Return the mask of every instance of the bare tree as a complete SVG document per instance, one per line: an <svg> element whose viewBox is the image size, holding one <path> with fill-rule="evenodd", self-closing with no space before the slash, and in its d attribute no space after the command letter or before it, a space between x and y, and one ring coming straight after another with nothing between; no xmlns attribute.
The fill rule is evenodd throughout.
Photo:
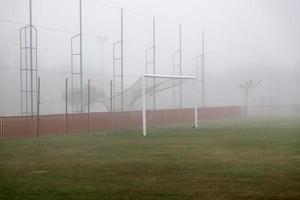
<svg viewBox="0 0 300 200"><path fill-rule="evenodd" d="M247 117L248 113L248 98L250 90L258 86L261 82L261 80L256 81L256 82L251 79L246 81L245 82L240 84L240 88L244 90L245 92L245 114Z"/></svg>
<svg viewBox="0 0 300 200"><path fill-rule="evenodd" d="M92 105L99 101L99 99L105 98L106 95L103 89L99 89L99 91L96 87L92 86L90 88L90 98L89 103L88 100L88 86L85 86L83 89L83 107L85 111L88 106L88 103L91 105ZM80 107L81 103L80 92L79 93L80 89L78 86L77 88L73 88L73 95L72 93L72 89L69 89L68 92L68 103L72 103L72 100L75 107ZM67 94L63 93L62 97L65 101L66 99L65 95ZM73 101L72 99L73 97Z"/></svg>

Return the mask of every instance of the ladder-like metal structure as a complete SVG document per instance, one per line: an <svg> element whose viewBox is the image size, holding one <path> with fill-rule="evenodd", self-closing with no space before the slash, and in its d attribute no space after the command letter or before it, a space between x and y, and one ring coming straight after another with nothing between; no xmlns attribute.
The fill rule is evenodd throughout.
<svg viewBox="0 0 300 200"><path fill-rule="evenodd" d="M38 102L37 91L37 60L37 29L33 26L32 21L32 5L31 0L29 0L29 16L30 24L23 27L19 29L20 45L20 85L21 99L20 97L21 103L21 115L26 116L32 116L37 115L37 106Z"/></svg>
<svg viewBox="0 0 300 200"><path fill-rule="evenodd" d="M82 85L81 83L82 79L82 68L80 62L81 57L82 55L79 47L79 51L77 46L77 49L74 44L76 40L80 40L80 34L71 37L71 109L72 113L79 113L83 112L83 108Z"/></svg>
<svg viewBox="0 0 300 200"><path fill-rule="evenodd" d="M71 37L71 101L72 113L81 113L84 111L83 104L84 104L83 99L83 84L82 53L82 0L79 0L79 34L75 35L76 36ZM76 48L75 43L76 39L79 47Z"/></svg>
<svg viewBox="0 0 300 200"><path fill-rule="evenodd" d="M123 71L121 61L122 63L122 56L116 54L117 48L119 46L121 46L121 41L120 41L113 43L113 88L112 93L113 98L112 105L112 111L114 112L123 111Z"/></svg>
<svg viewBox="0 0 300 200"><path fill-rule="evenodd" d="M173 58L173 75L178 76L182 76L182 56L181 37L181 23L179 26L179 50L175 51L172 56ZM173 108L182 108L182 80L173 80ZM179 87L176 85L178 85L177 81L179 81ZM178 98L179 102L176 101Z"/></svg>
<svg viewBox="0 0 300 200"><path fill-rule="evenodd" d="M124 80L123 59L123 42L124 44L123 37L123 8L121 8L121 39L113 44L113 70L112 91L112 112L120 112L124 111ZM117 54L117 49L119 52L119 54Z"/></svg>

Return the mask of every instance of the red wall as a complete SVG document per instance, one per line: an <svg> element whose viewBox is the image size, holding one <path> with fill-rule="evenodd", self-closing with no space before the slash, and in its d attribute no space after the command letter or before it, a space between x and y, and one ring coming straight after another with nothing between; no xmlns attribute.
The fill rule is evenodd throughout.
<svg viewBox="0 0 300 200"><path fill-rule="evenodd" d="M46 115L40 116L39 120L35 117L25 117L21 116L7 117L2 117L2 123L0 123L0 135L6 139L9 138L22 138L53 134L63 134L68 132L72 133L79 132L95 131L119 129L134 128L142 127L142 111L131 111L129 112L116 112L112 113L106 112L86 114L88 113L76 114L70 114L67 116L63 114L59 115ZM194 117L193 109L171 109L165 110L147 111L147 123L149 126L162 125L171 123L186 122L192 121ZM214 107L212 108L202 108L198 110L198 118L202 120L205 119L218 119L223 118L236 117L241 115L241 107Z"/></svg>

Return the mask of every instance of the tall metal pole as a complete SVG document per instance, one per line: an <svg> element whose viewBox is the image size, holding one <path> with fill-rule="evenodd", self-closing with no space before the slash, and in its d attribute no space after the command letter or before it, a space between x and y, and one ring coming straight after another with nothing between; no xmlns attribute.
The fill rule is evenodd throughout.
<svg viewBox="0 0 300 200"><path fill-rule="evenodd" d="M273 69L274 68L270 67L269 72L269 105L273 105L272 91L273 79Z"/></svg>
<svg viewBox="0 0 300 200"><path fill-rule="evenodd" d="M111 98L113 103L110 105L112 105L111 109L113 112L115 104L114 102L114 98L113 95L114 95L116 90L115 89L116 85L115 76L116 71L115 68L116 67L115 60L115 42L113 45L113 77L112 81L113 83L111 84L112 90Z"/></svg>
<svg viewBox="0 0 300 200"><path fill-rule="evenodd" d="M31 115L32 117L34 113L34 109L33 105L34 107L33 98L34 98L33 93L33 64L32 47L33 47L32 42L33 38L32 40L32 0L29 0L29 18L30 24L29 29L30 33L29 31L30 37L30 49L29 47L30 51L30 73L31 73L30 77L30 81L31 83L30 87L31 93L30 91L31 99Z"/></svg>
<svg viewBox="0 0 300 200"><path fill-rule="evenodd" d="M123 72L124 72L123 68L124 64L123 53L124 44L123 37L123 8L121 8L121 111L125 110L124 109L124 87L123 83L124 79Z"/></svg>
<svg viewBox="0 0 300 200"><path fill-rule="evenodd" d="M194 99L194 124L195 128L198 128L198 112L197 108L198 110L197 101L197 79L195 79L197 78L193 79L193 89L194 97L193 95Z"/></svg>
<svg viewBox="0 0 300 200"><path fill-rule="evenodd" d="M21 99L20 103L21 111L21 115L23 115L23 73L22 75L23 71L22 72L23 65L23 61L22 57L23 57L22 51L23 53L22 48L22 32L21 30L23 29L20 29L19 37L20 43L20 86L21 94L20 99Z"/></svg>
<svg viewBox="0 0 300 200"><path fill-rule="evenodd" d="M83 74L82 65L83 61L82 60L82 0L79 0L79 30L80 34L79 32L80 42L80 98L81 105L80 107L82 113L83 111L83 76L82 72Z"/></svg>
<svg viewBox="0 0 300 200"><path fill-rule="evenodd" d="M202 58L201 56L202 60L201 58L202 74L202 107L205 107L205 72L204 59L205 55L204 57L205 54L204 49L204 40L205 42L204 38L205 40L204 35L205 37L204 32L204 30L202 30Z"/></svg>
<svg viewBox="0 0 300 200"><path fill-rule="evenodd" d="M74 107L74 89L73 87L74 83L73 72L74 74L73 65L73 41L71 37L71 113L73 113Z"/></svg>
<svg viewBox="0 0 300 200"><path fill-rule="evenodd" d="M156 30L155 17L153 17L153 72L155 76L156 73ZM154 101L153 103L155 104L153 106L155 111L156 107L156 81L154 76L154 92L153 90L154 94Z"/></svg>
<svg viewBox="0 0 300 200"><path fill-rule="evenodd" d="M89 131L91 131L91 115L90 108L90 104L91 98L90 100L91 96L90 91L90 85L91 81L89 78L88 83L88 108L89 122Z"/></svg>
<svg viewBox="0 0 300 200"><path fill-rule="evenodd" d="M181 32L182 28L180 23L179 28L179 64L180 70L179 68L180 72L179 71L180 75L181 77L182 75L182 37L181 33L182 34ZM180 78L180 108L182 108L182 81Z"/></svg>
<svg viewBox="0 0 300 200"><path fill-rule="evenodd" d="M4 140L4 130L3 132L4 128L3 127L4 123L3 122L4 118L2 117L0 117L0 128L1 126L0 131L1 135L0 140Z"/></svg>
<svg viewBox="0 0 300 200"><path fill-rule="evenodd" d="M68 78L66 78L65 81L65 131L68 132Z"/></svg>
<svg viewBox="0 0 300 200"><path fill-rule="evenodd" d="M40 126L40 77L38 77L38 80L37 85L38 83L37 87L38 85L37 96L37 135L39 138Z"/></svg>
<svg viewBox="0 0 300 200"><path fill-rule="evenodd" d="M110 112L114 111L113 110L113 82L111 79L110 84Z"/></svg>
<svg viewBox="0 0 300 200"><path fill-rule="evenodd" d="M90 113L90 78L88 81L88 97L87 95L88 101L88 113Z"/></svg>
<svg viewBox="0 0 300 200"><path fill-rule="evenodd" d="M147 132L147 128L146 121L147 123L146 116L147 118L146 111L146 99L145 88L146 90L145 86L146 88L145 84L146 86L145 80L145 76L143 76L142 79L142 109L143 123L142 121L143 125L143 136L146 136Z"/></svg>

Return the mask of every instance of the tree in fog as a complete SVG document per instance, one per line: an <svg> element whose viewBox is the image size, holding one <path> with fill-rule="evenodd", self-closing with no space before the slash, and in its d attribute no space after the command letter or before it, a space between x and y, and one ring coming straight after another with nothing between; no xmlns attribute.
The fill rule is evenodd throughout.
<svg viewBox="0 0 300 200"><path fill-rule="evenodd" d="M72 92L72 88L69 88L67 92L68 102L69 105L71 105L72 101L75 108L75 110L80 110L81 100L81 98L80 87L75 87ZM103 89L97 89L96 87L92 86L90 88L90 106L94 104L100 100L106 97L106 95ZM88 86L85 86L82 91L83 95L83 103L82 101L83 107L83 111L87 109L88 105ZM65 102L66 100L66 93L64 92L62 96ZM72 99L73 97L73 101Z"/></svg>
<svg viewBox="0 0 300 200"><path fill-rule="evenodd" d="M240 84L240 88L244 90L245 92L245 114L247 117L248 111L248 99L250 90L258 86L261 82L261 80L257 81L254 81L252 79L245 81L246 82Z"/></svg>

